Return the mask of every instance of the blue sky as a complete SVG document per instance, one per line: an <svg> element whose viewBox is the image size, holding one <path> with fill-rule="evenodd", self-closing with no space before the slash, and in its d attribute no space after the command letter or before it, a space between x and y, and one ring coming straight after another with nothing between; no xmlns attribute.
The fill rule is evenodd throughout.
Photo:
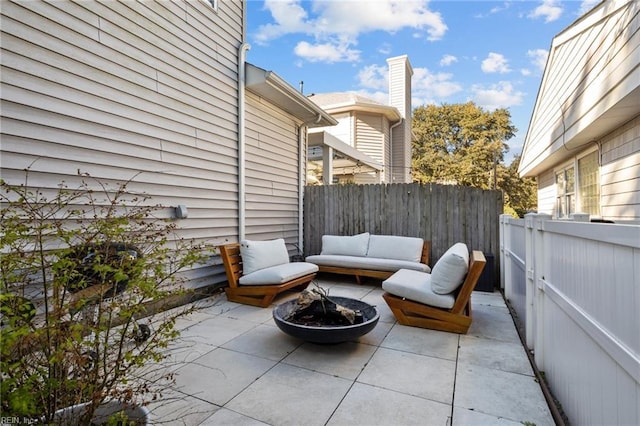
<svg viewBox="0 0 640 426"><path fill-rule="evenodd" d="M386 58L407 54L413 68L413 106L449 104L472 101L486 109L508 108L518 132L508 143L511 149L504 160L508 163L521 152L552 38L597 4L599 0L460 1L368 0L248 0L247 5L247 39L251 47L247 57L249 62L274 72L298 89L301 80L306 94L351 91L387 104Z"/></svg>

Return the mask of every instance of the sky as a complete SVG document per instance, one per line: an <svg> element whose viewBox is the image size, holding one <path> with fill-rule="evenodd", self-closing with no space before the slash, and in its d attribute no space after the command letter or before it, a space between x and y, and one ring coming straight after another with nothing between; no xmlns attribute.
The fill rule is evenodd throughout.
<svg viewBox="0 0 640 426"><path fill-rule="evenodd" d="M246 59L257 66L274 72L298 90L302 86L303 94L351 91L388 105L387 58L408 54L414 73L412 79L412 106L464 103L470 101L488 111L506 107L510 112L512 122L518 130L515 137L506 142L510 148L504 160L508 165L514 156L521 153L552 39L597 4L599 0L539 0L475 1L449 0L443 1L388 0L247 0L247 40L251 46Z"/></svg>

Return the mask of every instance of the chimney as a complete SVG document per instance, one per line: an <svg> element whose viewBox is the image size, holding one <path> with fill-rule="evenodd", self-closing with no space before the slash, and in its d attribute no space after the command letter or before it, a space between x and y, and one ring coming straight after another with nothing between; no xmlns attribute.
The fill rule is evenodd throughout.
<svg viewBox="0 0 640 426"><path fill-rule="evenodd" d="M401 123L393 128L391 139L391 183L411 183L411 177L410 171L411 163L411 79L413 71L407 55L403 55L387 59L389 70L389 105L395 107L399 111L402 118Z"/></svg>

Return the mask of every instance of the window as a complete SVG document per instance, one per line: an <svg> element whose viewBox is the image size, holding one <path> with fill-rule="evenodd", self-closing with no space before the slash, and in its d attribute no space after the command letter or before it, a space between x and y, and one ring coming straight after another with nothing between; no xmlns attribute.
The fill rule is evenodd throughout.
<svg viewBox="0 0 640 426"><path fill-rule="evenodd" d="M564 218L569 217L570 214L575 212L575 168L572 166L556 172L557 199L556 204L556 216L559 218Z"/></svg>
<svg viewBox="0 0 640 426"><path fill-rule="evenodd" d="M598 152L594 151L578 160L579 197L580 207L580 211L595 216L600 216L600 194L599 171Z"/></svg>
<svg viewBox="0 0 640 426"><path fill-rule="evenodd" d="M573 213L577 212L590 214L592 216L600 216L600 208L599 155L598 151L593 151L588 154L581 157L576 158L561 169L555 171L557 192L556 197L556 210L555 215L559 218L567 218Z"/></svg>

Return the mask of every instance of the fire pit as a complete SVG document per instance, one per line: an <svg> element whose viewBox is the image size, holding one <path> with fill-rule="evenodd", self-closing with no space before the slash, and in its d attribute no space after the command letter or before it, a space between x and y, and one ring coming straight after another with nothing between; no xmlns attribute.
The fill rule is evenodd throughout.
<svg viewBox="0 0 640 426"><path fill-rule="evenodd" d="M333 304L334 312L331 318L316 314L313 318L308 318L307 322L292 318L296 312L300 310L301 306L298 299L291 300L275 307L273 311L273 318L278 327L287 334L309 342L325 344L332 344L352 340L369 332L374 328L379 319L379 315L375 307L357 299L334 296L325 299L329 302L319 302L321 310L325 308L325 304ZM336 324L340 322L335 320L335 305L355 312L355 323Z"/></svg>

